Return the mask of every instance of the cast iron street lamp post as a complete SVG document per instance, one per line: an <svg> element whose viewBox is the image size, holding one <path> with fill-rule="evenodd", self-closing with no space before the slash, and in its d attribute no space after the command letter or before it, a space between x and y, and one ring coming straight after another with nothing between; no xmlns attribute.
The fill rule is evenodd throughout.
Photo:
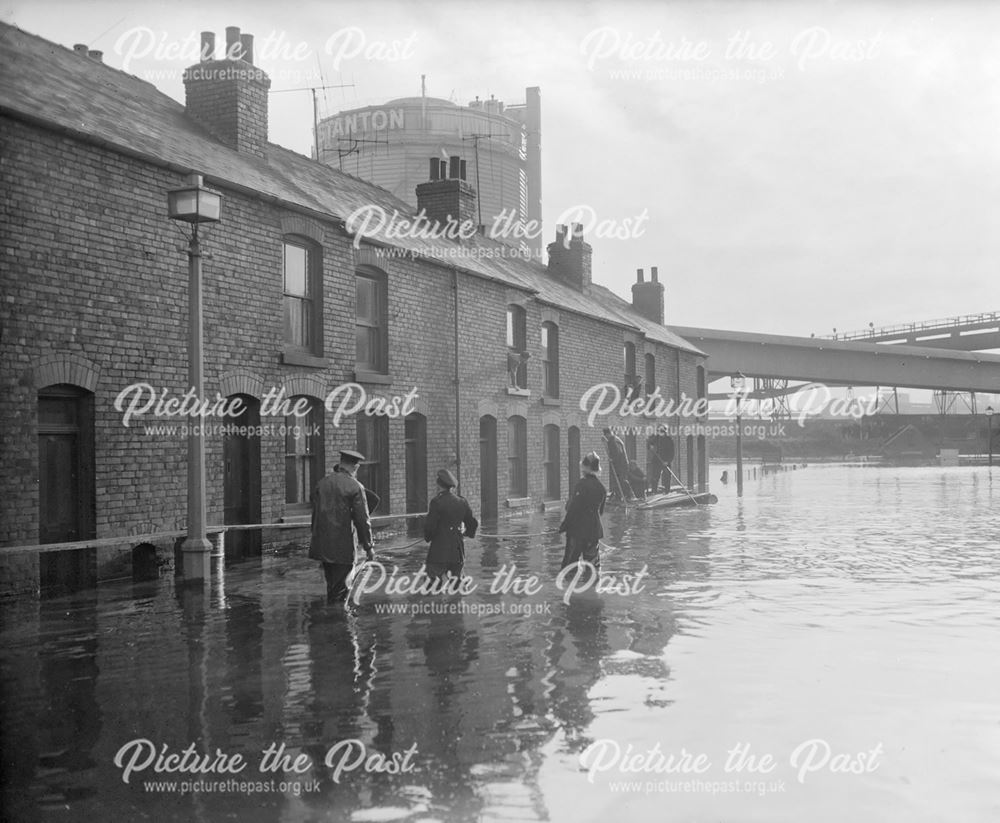
<svg viewBox="0 0 1000 823"><path fill-rule="evenodd" d="M188 186L168 191L168 214L171 219L187 222L193 227L188 249L189 277L188 380L198 403L204 394L203 362L203 310L201 257L198 234L199 224L220 221L221 195L204 187L201 175L193 174L188 177ZM188 534L182 545L182 572L185 579L202 580L211 576L211 542L207 539L206 518L204 417L190 421L187 439L188 454L187 465L187 502Z"/></svg>

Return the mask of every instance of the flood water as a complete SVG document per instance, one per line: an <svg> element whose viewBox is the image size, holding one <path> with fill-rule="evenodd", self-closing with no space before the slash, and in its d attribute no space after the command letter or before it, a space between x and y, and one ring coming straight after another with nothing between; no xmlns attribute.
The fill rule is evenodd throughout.
<svg viewBox="0 0 1000 823"><path fill-rule="evenodd" d="M528 537L467 541L467 571L478 587L466 596L372 593L348 610L327 604L321 575L302 548L225 570L204 593L176 588L173 580L113 584L63 598L3 604L4 820L352 821L846 821L992 821L1000 819L1000 475L983 468L892 468L816 466L748 481L742 502L713 466L714 507L607 514L603 571L619 577L648 569L636 593L575 594L567 605L554 583L563 547L555 529L555 514L508 522L484 530ZM387 570L416 573L425 551L400 537L379 546ZM155 755L180 754L193 743L188 765L202 757L202 773L156 771ZM489 586L504 566L522 586L536 575L541 591L492 594ZM273 771L260 771L263 752L289 756Z"/></svg>

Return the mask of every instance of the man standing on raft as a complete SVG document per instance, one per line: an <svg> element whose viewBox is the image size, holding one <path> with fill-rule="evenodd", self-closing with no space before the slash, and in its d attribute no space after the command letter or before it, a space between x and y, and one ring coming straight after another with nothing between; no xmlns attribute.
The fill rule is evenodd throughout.
<svg viewBox="0 0 1000 823"><path fill-rule="evenodd" d="M603 433L607 448L609 461L609 467L610 485L612 496L623 502L634 500L631 487L628 483L628 456L624 442L607 427L604 427Z"/></svg>

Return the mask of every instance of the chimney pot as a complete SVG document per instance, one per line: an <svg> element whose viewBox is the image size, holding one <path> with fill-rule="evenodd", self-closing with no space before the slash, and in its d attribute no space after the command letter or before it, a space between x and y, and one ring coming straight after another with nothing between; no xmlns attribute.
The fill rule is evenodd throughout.
<svg viewBox="0 0 1000 823"><path fill-rule="evenodd" d="M644 283L644 270L641 268L637 268L637 283Z"/></svg>
<svg viewBox="0 0 1000 823"><path fill-rule="evenodd" d="M434 157L430 157L430 180L434 181L439 179L439 175L440 165L438 158Z"/></svg>
<svg viewBox="0 0 1000 823"><path fill-rule="evenodd" d="M658 282L658 267L651 267L651 278L652 282Z"/></svg>
<svg viewBox="0 0 1000 823"><path fill-rule="evenodd" d="M201 34L201 45L200 62L206 62L211 61L215 59L215 32L203 31Z"/></svg>
<svg viewBox="0 0 1000 823"><path fill-rule="evenodd" d="M83 56L88 56L88 46L85 44L75 44L73 47L74 52Z"/></svg>
<svg viewBox="0 0 1000 823"><path fill-rule="evenodd" d="M87 53L89 57L97 62L103 62L103 51L97 50L91 50Z"/></svg>
<svg viewBox="0 0 1000 823"><path fill-rule="evenodd" d="M230 60L239 60L242 56L242 47L240 37L240 31L239 27L231 26L226 28L226 50L225 59Z"/></svg>
<svg viewBox="0 0 1000 823"><path fill-rule="evenodd" d="M465 180L467 179L467 170L466 159L462 159L460 162L460 179Z"/></svg>
<svg viewBox="0 0 1000 823"><path fill-rule="evenodd" d="M459 178L460 166L460 162L461 158L456 155L450 157L450 163L449 178Z"/></svg>
<svg viewBox="0 0 1000 823"><path fill-rule="evenodd" d="M240 39L242 54L242 59L253 66L253 45L254 37L250 34L241 34Z"/></svg>

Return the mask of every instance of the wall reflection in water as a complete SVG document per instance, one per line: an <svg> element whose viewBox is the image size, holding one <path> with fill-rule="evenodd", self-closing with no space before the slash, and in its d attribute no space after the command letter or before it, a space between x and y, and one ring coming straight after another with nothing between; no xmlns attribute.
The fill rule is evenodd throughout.
<svg viewBox="0 0 1000 823"><path fill-rule="evenodd" d="M546 810L535 780L543 746L560 734L569 750L582 749L595 711L590 693L615 651L635 647L651 654L667 645L673 624L654 579L640 600L583 595L566 606L553 585L563 548L557 538L477 541L465 569L479 584L472 596L435 599L452 612L380 614L378 603L419 607L427 597L375 595L355 608L327 604L315 566L301 557L267 558L250 568L221 568L208 588L175 586L169 579L94 591L30 606L17 632L5 631L4 719L5 782L10 807L28 817L44 806L69 807L74 816L112 812L121 819L212 820L236 814L243 820L303 820L330 814L346 818L357 810L380 806L388 815L426 811L441 819L465 819L474 814L544 818ZM142 788L147 781L220 780L230 775L155 774L151 766L124 783L113 758L123 745L140 737L176 753L193 743L198 753L240 753L248 764L239 779L284 781L289 785L260 790L172 792ZM607 570L627 570L658 553L656 574L667 580L692 570L663 560L664 533L653 546L650 531L613 517L609 520ZM493 574L506 563L522 575L535 574L546 586L538 596L488 594ZM287 766L306 754L310 769L260 774L261 752L279 745ZM415 746L410 772L382 773L385 762ZM347 759L353 768L338 770L339 755L325 765L330 749L345 740L355 741ZM413 573L421 566L422 552L393 558L401 572ZM504 603L526 607L518 612L477 613L464 607ZM535 523L523 526L528 534L541 530Z"/></svg>

